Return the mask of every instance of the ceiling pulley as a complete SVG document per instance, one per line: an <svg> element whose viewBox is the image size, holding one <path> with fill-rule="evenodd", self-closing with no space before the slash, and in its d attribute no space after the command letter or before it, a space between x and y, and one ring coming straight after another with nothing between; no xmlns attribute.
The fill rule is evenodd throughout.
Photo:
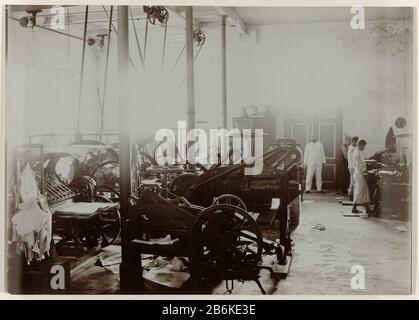
<svg viewBox="0 0 419 320"><path fill-rule="evenodd" d="M206 38L205 34L202 30L198 29L193 32L193 39L196 44L200 47L202 47L205 42Z"/></svg>
<svg viewBox="0 0 419 320"><path fill-rule="evenodd" d="M154 25L155 25L157 21L164 26L167 24L169 17L169 13L167 9L163 6L143 6L143 11L147 14L147 18L146 16L147 21Z"/></svg>
<svg viewBox="0 0 419 320"><path fill-rule="evenodd" d="M36 22L37 14L43 10L30 10L26 12L32 15L30 16L26 16L21 18L19 21L20 26L24 27L25 28L32 28L32 29L36 26Z"/></svg>

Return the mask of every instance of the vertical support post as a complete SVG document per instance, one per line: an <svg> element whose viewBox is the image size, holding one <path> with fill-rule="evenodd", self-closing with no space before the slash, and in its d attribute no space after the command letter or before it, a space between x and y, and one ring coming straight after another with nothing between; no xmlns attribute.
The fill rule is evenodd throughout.
<svg viewBox="0 0 419 320"><path fill-rule="evenodd" d="M7 185L7 172L12 169L8 165L8 158L11 153L6 137L7 133L5 123L11 123L7 121L8 115L7 108L2 108L0 111L1 124L0 135L0 141L4 143L5 148L4 153L1 153L0 166L4 165L2 172L0 174L0 183L4 188L6 190L15 191L11 185ZM4 35L5 50L4 51L4 59L1 63L4 61L4 73L2 79L0 88L3 94L1 102L4 106L9 106L8 101L7 86L6 84L8 64L8 29L9 5L4 5L4 29L1 31L5 32L1 36L2 39ZM0 263L7 264L7 257L5 244L10 235L8 228L5 225L2 230L3 236L0 246L0 251L3 255L0 259ZM2 192L0 196L0 203L2 203L0 208L4 213L4 217L6 217L8 213L12 211L6 199L6 192ZM11 292L11 282L16 279L11 278L9 270L1 279L0 283L7 291ZM14 193L15 199L19 198Z"/></svg>
<svg viewBox="0 0 419 320"><path fill-rule="evenodd" d="M9 6L11 5L7 5L3 8L5 8L5 16L4 14L5 22L5 26L4 24L5 30L4 28L5 35L4 33L5 41L5 66L7 69L8 55L8 31L9 25L8 27L9 11Z"/></svg>
<svg viewBox="0 0 419 320"><path fill-rule="evenodd" d="M288 204L290 203L289 190L289 186L288 179L283 178L281 182L281 191L278 197L280 200L280 205L277 211L277 216L279 219L279 237L280 243L284 248L283 256L281 258L278 262L279 264L284 265L286 264L286 256L290 253L291 249L291 241L289 231L289 227Z"/></svg>
<svg viewBox="0 0 419 320"><path fill-rule="evenodd" d="M187 92L187 107L188 105L187 114L187 129L188 131L195 128L195 108L194 85L194 59L193 36L193 7L189 6L185 8L186 18L185 16L186 24L186 58Z"/></svg>
<svg viewBox="0 0 419 320"><path fill-rule="evenodd" d="M44 183L45 179L44 177L45 173L44 170L41 169L41 180L40 193L41 195L45 195L45 187ZM44 160L44 147L41 143L40 146L40 160L42 164L45 163ZM42 165L41 168L43 168Z"/></svg>
<svg viewBox="0 0 419 320"><path fill-rule="evenodd" d="M336 123L336 127L337 129L335 135L336 133L336 145L334 146L335 150L335 154L338 154L339 151L341 146L344 142L343 127L343 104L342 106L341 104L337 106L336 119L335 118ZM333 186L331 187L338 187L340 184L339 177L340 179L342 170L347 170L346 166L342 166L339 160L336 166L335 176L333 182Z"/></svg>
<svg viewBox="0 0 419 320"><path fill-rule="evenodd" d="M119 129L119 145L120 151L119 155L120 169L120 201L121 223L121 244L122 262L120 266L120 274L121 292L127 293L132 292L138 287L141 276L141 266L138 260L141 261L140 257L136 257L130 248L129 215L129 211L130 181L130 124L128 77L129 55L128 30L128 6L118 6L118 86Z"/></svg>
<svg viewBox="0 0 419 320"><path fill-rule="evenodd" d="M224 14L221 19L222 19L221 24L221 58L222 64L221 62L222 72L222 82L221 80L222 88L222 128L228 129L227 128L227 87L226 64L226 17Z"/></svg>

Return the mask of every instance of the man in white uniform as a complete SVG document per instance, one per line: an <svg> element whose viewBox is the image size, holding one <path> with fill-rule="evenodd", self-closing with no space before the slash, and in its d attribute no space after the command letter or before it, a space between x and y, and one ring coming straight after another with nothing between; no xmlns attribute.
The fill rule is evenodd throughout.
<svg viewBox="0 0 419 320"><path fill-rule="evenodd" d="M348 148L348 152L347 156L348 162L348 168L350 175L350 184L348 190L348 194L350 198L351 202L353 198L354 184L354 176L355 167L354 156L354 152L357 148L357 146L359 138L355 135L352 139L351 144Z"/></svg>
<svg viewBox="0 0 419 320"><path fill-rule="evenodd" d="M352 213L363 213L357 209L357 205L363 205L366 209L366 213L369 214L371 213L369 207L370 200L370 196L368 187L367 180L364 174L366 170L366 164L364 160L363 152L367 143L366 140L359 140L357 149L354 151L353 155L355 167L354 174L353 173L355 183L354 188L354 195Z"/></svg>
<svg viewBox="0 0 419 320"><path fill-rule="evenodd" d="M322 192L322 170L323 166L326 162L323 145L319 142L316 134L312 134L311 139L312 141L306 145L304 153L304 166L306 169L306 193L310 193L311 189L313 176L315 175L316 179L316 186L318 192Z"/></svg>

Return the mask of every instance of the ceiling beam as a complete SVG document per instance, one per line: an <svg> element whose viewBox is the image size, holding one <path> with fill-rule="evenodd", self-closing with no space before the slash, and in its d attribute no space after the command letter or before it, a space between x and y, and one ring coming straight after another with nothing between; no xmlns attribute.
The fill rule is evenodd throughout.
<svg viewBox="0 0 419 320"><path fill-rule="evenodd" d="M226 7L222 6L224 7L215 7L215 8L220 14L225 15L229 18L229 19L234 21L239 30L240 34L247 34L247 25L237 12L233 7Z"/></svg>
<svg viewBox="0 0 419 320"><path fill-rule="evenodd" d="M173 13L182 19L185 20L186 18L185 19L184 7L176 6L166 6L166 7L169 11Z"/></svg>
<svg viewBox="0 0 419 320"><path fill-rule="evenodd" d="M166 7L168 11L173 13L180 18L185 21L186 21L186 19L185 6L164 6ZM198 19L200 18L193 17L193 22L194 28L197 28L201 27L202 22Z"/></svg>
<svg viewBox="0 0 419 320"><path fill-rule="evenodd" d="M50 9L55 5L8 5L9 11L9 13L25 12L33 10L43 10ZM59 5L62 7L70 7L73 5Z"/></svg>

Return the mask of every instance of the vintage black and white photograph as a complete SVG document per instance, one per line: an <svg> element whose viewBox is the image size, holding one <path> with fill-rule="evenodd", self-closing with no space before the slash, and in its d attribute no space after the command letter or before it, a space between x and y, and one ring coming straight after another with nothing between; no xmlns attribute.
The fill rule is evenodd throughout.
<svg viewBox="0 0 419 320"><path fill-rule="evenodd" d="M256 1L250 6L214 6L197 2L190 6L160 3L66 4L47 5L40 3L3 6L4 104L6 142L5 211L4 215L6 292L11 295L24 294L113 295L253 295L410 295L414 292L416 125L415 7L372 7L359 2L351 6L266 6Z"/></svg>

